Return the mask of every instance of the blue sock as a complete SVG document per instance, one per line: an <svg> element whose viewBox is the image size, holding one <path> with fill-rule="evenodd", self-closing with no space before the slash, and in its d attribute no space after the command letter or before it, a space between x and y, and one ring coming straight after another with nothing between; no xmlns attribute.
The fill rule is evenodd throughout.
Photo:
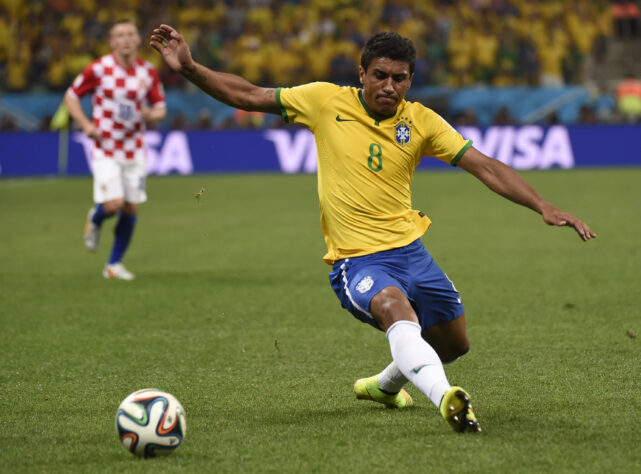
<svg viewBox="0 0 641 474"><path fill-rule="evenodd" d="M106 213L102 204L100 203L99 203L94 206L95 212L93 216L92 221L92 222L99 227L101 226L103 221L108 218L113 216L115 214L110 214Z"/></svg>
<svg viewBox="0 0 641 474"><path fill-rule="evenodd" d="M124 254L128 247L131 240L137 219L137 215L128 215L121 211L119 214L119 218L115 230L115 240L112 249L111 255L109 260L109 264L120 262Z"/></svg>

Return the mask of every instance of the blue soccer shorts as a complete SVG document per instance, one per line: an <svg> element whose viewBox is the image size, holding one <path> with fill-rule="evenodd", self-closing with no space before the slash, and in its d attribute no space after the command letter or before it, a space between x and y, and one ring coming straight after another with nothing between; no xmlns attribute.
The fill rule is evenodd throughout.
<svg viewBox="0 0 641 474"><path fill-rule="evenodd" d="M447 276L437 265L419 239L407 246L357 257L348 258L335 262L330 277L330 282L343 307L349 311L358 319L379 329L378 325L369 311L372 298L387 286L397 287L405 294L415 311L423 330L435 325L456 319L464 313L464 308L457 290Z"/></svg>

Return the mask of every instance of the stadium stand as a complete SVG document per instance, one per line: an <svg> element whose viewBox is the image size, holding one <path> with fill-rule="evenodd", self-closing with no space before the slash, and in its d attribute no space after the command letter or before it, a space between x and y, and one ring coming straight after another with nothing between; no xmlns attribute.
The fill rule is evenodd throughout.
<svg viewBox="0 0 641 474"><path fill-rule="evenodd" d="M438 111L454 121L476 121L487 126L501 109L501 121L507 112L518 122L546 119L539 116L551 102L562 105L552 111L564 121L579 122L581 107L594 110L599 102L598 120L616 120L619 116L617 106L611 106L618 82L625 77L631 53L638 56L640 9L636 1L576 0L452 0L219 0L215 1L191 0L72 0L0 0L0 88L4 97L0 99L0 115L19 129L32 129L56 109L33 108L34 93L48 104L47 96L59 97L73 79L92 59L108 51L107 37L110 24L121 18L135 19L144 38L160 23L174 24L190 44L197 60L214 68L236 73L260 85L287 86L321 79L343 84L355 84L360 50L369 34L382 29L395 30L414 41L418 53L412 98L433 100ZM193 86L168 69L150 46L142 49L143 56L161 71L162 81L168 92L171 117L162 126L210 123L214 126L235 125L234 112L220 107L189 109L194 93ZM521 100L531 92L541 101L529 108L501 99ZM456 106L459 90L466 99L477 97L465 111ZM270 120L249 120L240 114L245 123L269 126ZM572 98L572 114L559 111ZM476 102L497 104L489 112ZM174 120L179 110L186 120ZM631 72L640 78L638 69Z"/></svg>

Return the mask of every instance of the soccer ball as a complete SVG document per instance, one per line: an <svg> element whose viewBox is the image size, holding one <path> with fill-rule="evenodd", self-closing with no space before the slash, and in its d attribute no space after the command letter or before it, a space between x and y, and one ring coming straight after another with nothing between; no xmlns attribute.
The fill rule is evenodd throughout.
<svg viewBox="0 0 641 474"><path fill-rule="evenodd" d="M143 389L130 394L120 405L116 414L116 428L121 441L125 448L135 455L147 458L172 453L181 443L186 433L186 423L185 412L179 401L171 394L155 389Z"/></svg>

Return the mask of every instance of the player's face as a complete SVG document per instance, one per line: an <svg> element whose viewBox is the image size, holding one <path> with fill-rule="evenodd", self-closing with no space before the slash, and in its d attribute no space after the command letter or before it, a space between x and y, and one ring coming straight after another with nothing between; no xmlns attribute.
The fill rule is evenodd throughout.
<svg viewBox="0 0 641 474"><path fill-rule="evenodd" d="M109 43L112 50L116 55L128 57L136 53L141 41L137 28L133 23L118 23L111 28L110 35L110 39Z"/></svg>
<svg viewBox="0 0 641 474"><path fill-rule="evenodd" d="M409 63L402 61L393 60L388 58L376 58L370 64L366 70L359 66L360 81L363 86L363 99L372 112L380 116L385 116L394 113L399 104L404 98L405 94L410 87L413 75L410 74Z"/></svg>

